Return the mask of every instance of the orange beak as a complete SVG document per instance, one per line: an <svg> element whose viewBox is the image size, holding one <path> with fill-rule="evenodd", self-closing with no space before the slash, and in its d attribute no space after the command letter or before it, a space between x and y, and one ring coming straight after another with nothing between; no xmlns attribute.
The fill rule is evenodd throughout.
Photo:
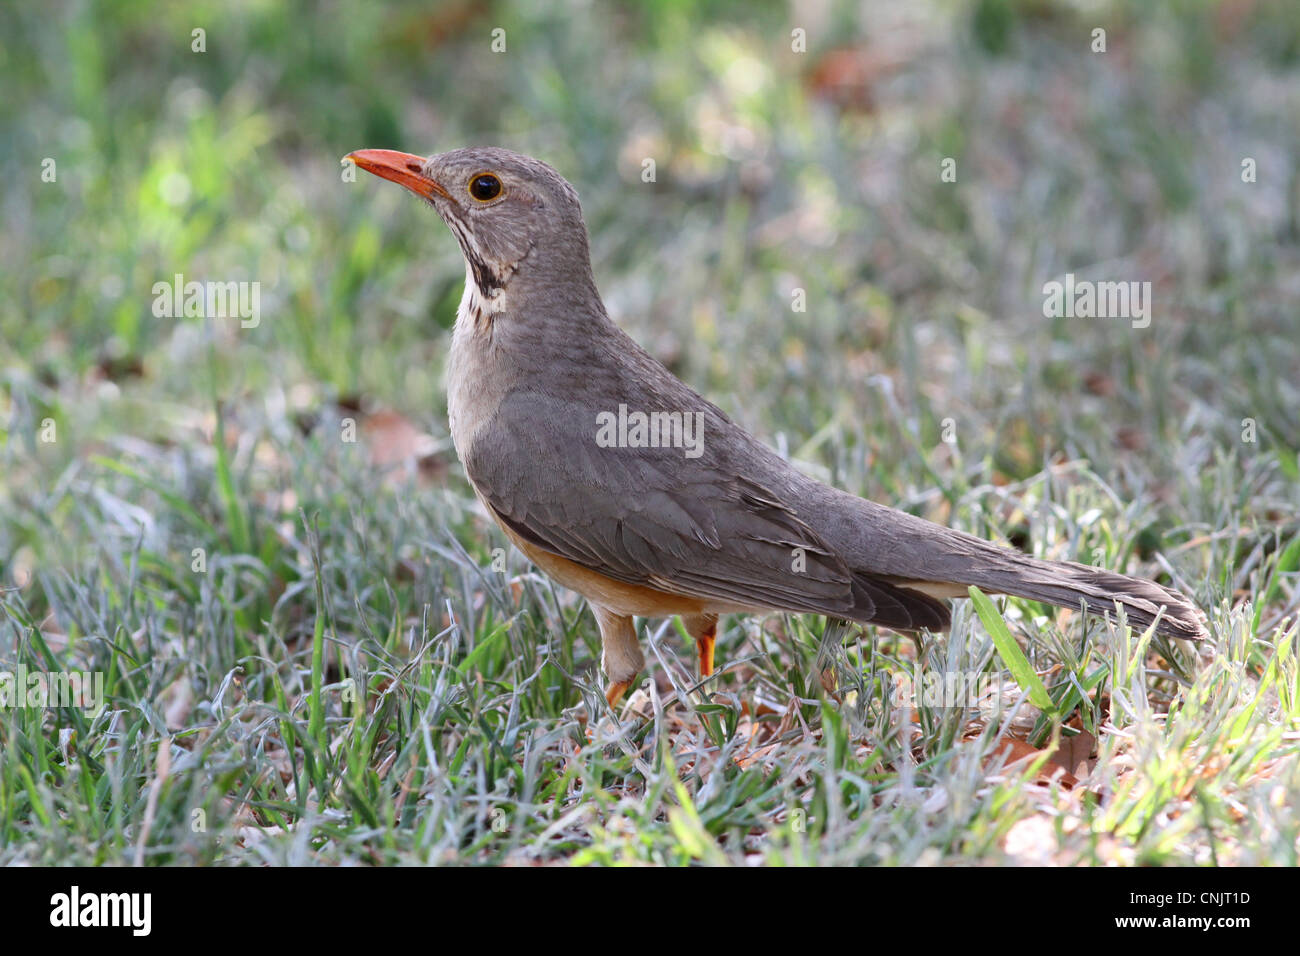
<svg viewBox="0 0 1300 956"><path fill-rule="evenodd" d="M344 158L370 173L399 184L426 199L431 199L435 195L451 198L443 186L422 172L425 162L423 157L392 150L378 149L365 149L350 153Z"/></svg>

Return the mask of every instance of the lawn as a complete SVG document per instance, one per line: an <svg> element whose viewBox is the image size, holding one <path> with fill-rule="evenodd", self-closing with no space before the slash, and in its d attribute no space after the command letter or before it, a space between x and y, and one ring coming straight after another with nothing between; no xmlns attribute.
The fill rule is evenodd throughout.
<svg viewBox="0 0 1300 956"><path fill-rule="evenodd" d="M5 180L0 259L0 864L794 863L799 864L1297 864L1300 815L1300 8L1285 2L1152 3L922 0L906 4L409 2L54 3L0 9L0 164ZM958 601L951 633L912 639L808 616L728 617L719 627L720 678L698 682L693 648L673 622L639 621L650 672L617 713L605 706L596 624L581 598L551 583L511 547L474 497L448 435L443 367L465 268L448 229L408 193L339 164L358 147L434 152L469 144L499 144L549 161L580 191L599 285L611 316L676 374L807 472L856 493L1038 555L1101 565L1176 586L1207 611L1210 639L1192 646L1024 600ZM1047 315L1045 285L1076 281L1149 283L1146 318ZM4 697L3 673L92 675L103 706L24 706ZM256 284L244 314L185 314L189 281Z"/></svg>

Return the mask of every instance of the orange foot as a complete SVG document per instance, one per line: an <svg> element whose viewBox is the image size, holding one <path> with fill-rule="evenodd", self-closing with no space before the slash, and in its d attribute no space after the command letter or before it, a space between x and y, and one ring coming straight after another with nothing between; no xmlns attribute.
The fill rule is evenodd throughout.
<svg viewBox="0 0 1300 956"><path fill-rule="evenodd" d="M635 675L633 678L623 681L617 681L610 684L606 692L606 699L611 709L615 708L624 695L632 686L635 680Z"/></svg>
<svg viewBox="0 0 1300 956"><path fill-rule="evenodd" d="M697 639L698 663L700 677L707 677L712 675L714 671L714 648L716 637L716 621L708 630Z"/></svg>

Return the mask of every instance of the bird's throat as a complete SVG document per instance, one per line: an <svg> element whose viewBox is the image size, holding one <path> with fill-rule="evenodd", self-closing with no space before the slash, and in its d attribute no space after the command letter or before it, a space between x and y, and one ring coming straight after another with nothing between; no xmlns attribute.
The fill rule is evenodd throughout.
<svg viewBox="0 0 1300 956"><path fill-rule="evenodd" d="M467 284L472 282L481 298L490 299L500 292L503 285L503 279L481 258L471 251L466 251L465 255L467 264Z"/></svg>
<svg viewBox="0 0 1300 956"><path fill-rule="evenodd" d="M495 277L485 280L480 278L481 270L467 254L464 291L457 311L456 332L482 333L489 332L494 317L505 311L506 291Z"/></svg>
<svg viewBox="0 0 1300 956"><path fill-rule="evenodd" d="M481 298L490 300L504 285L505 277L499 274L480 254L471 236L469 228L457 214L448 214L443 217L448 226L457 239L467 266L467 291L471 283L476 287Z"/></svg>

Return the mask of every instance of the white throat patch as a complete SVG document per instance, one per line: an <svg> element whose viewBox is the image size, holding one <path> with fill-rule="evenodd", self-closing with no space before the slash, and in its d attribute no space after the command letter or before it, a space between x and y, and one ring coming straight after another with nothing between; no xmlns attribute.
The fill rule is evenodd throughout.
<svg viewBox="0 0 1300 956"><path fill-rule="evenodd" d="M506 311L506 293L504 289L496 288L491 296L486 296L481 293L475 280L472 268L467 261L464 290L457 314L458 325L462 320L468 320L471 325L483 317L491 317Z"/></svg>

